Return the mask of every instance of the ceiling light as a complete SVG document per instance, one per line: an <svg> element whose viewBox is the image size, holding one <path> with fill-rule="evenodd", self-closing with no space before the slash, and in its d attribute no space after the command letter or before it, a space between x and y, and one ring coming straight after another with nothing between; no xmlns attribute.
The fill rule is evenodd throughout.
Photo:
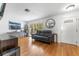
<svg viewBox="0 0 79 59"><path fill-rule="evenodd" d="M73 10L75 6L74 4L70 4L72 5L68 5L65 9L68 11Z"/></svg>
<svg viewBox="0 0 79 59"><path fill-rule="evenodd" d="M66 9L68 9L72 7L72 8L76 6L73 4L66 7Z"/></svg>

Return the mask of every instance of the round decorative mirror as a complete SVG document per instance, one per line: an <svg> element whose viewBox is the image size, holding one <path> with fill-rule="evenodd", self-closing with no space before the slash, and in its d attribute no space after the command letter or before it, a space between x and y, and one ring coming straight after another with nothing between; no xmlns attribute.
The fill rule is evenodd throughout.
<svg viewBox="0 0 79 59"><path fill-rule="evenodd" d="M55 20L53 19L48 19L46 22L46 27L49 28L53 28L55 25Z"/></svg>

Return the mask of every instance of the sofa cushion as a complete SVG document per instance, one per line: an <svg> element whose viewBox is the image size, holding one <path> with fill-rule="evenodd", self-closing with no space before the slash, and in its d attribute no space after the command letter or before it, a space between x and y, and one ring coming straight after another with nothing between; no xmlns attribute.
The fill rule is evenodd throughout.
<svg viewBox="0 0 79 59"><path fill-rule="evenodd" d="M38 35L33 35L33 37L44 38L48 39L47 38L49 37Z"/></svg>

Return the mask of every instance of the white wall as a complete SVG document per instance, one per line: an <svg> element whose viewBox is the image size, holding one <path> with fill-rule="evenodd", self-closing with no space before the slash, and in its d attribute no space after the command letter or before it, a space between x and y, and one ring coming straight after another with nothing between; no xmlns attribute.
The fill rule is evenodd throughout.
<svg viewBox="0 0 79 59"><path fill-rule="evenodd" d="M13 10L13 13L9 4L6 4L6 6L3 18L0 20L0 34L8 32L11 32L13 30L9 30L9 25L8 27L9 23L8 25L9 21L10 20L15 21L21 23L23 28L23 22L18 20L18 18L16 18L20 15L17 15L17 11L14 12ZM20 18L20 17L19 16L19 18Z"/></svg>
<svg viewBox="0 0 79 59"><path fill-rule="evenodd" d="M57 31L56 32L58 32L59 40L60 42L69 43L69 44L78 44L79 45L79 35L78 34L79 34L79 32L76 32L76 25L77 23L76 23L76 19L79 19L79 11L77 10L72 12L72 11L64 14L58 15L53 17L55 19L57 20L57 23L58 25L56 26ZM70 22L69 25L68 24L64 24L64 21L66 21L66 20L73 20L73 23L72 24ZM79 28L79 25L78 25L78 28ZM71 26L69 27L69 26ZM66 30L65 29L66 28ZM66 31L66 30L68 30ZM65 33L63 34L63 33ZM63 26L63 27L62 26ZM79 30L78 30L79 31ZM72 34L71 33L72 33ZM78 34L77 34L78 33Z"/></svg>
<svg viewBox="0 0 79 59"><path fill-rule="evenodd" d="M42 19L39 19L34 21L30 21L30 22L28 22L28 24L37 23L41 22L45 24L45 22L47 19L52 18L55 19L56 23L55 27L53 29L51 29L52 31L58 34L58 42L70 43L69 44L76 44L76 41L79 41L78 39L79 37L76 38L76 35L79 36L76 34L76 23L75 22L76 19L79 18L79 11L77 10L75 11L68 12L63 14L60 14L55 16L52 16L47 18L42 18ZM67 27L67 29L68 31L64 31L65 26L63 25L65 20L66 21L66 20L73 20L73 24L75 25L72 27L71 25L69 28ZM66 35L69 34L69 32L68 32L70 30L70 37L66 36L63 35L64 32L66 33ZM79 42L77 42L77 44L79 44ZM63 38L65 38L64 40ZM44 28L47 29L47 28ZM68 40L67 40L68 37ZM72 29L74 29L72 30ZM74 32L72 33L72 32ZM73 39L73 40L72 39ZM76 39L77 39L77 40Z"/></svg>

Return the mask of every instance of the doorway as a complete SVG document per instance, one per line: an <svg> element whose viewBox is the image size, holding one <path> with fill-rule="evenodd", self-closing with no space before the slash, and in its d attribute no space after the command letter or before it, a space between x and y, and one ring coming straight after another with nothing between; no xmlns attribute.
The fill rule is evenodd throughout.
<svg viewBox="0 0 79 59"><path fill-rule="evenodd" d="M61 36L62 42L70 44L75 44L76 46L77 42L76 35L77 35L76 30L76 26L77 28L76 23L77 23L75 18L65 18L62 25L63 30L62 31Z"/></svg>

